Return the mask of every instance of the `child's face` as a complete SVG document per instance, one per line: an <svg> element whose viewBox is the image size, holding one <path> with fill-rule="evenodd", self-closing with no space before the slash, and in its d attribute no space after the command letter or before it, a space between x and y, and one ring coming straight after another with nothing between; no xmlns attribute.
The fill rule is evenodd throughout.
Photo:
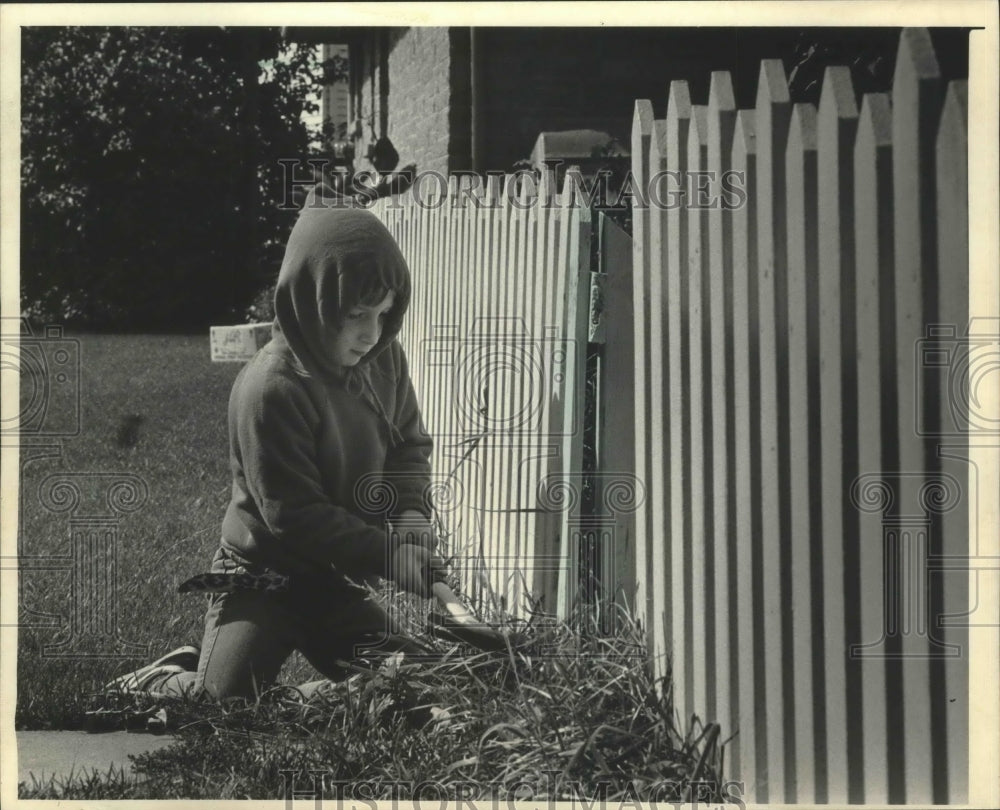
<svg viewBox="0 0 1000 810"><path fill-rule="evenodd" d="M381 335L386 315L392 308L395 296L394 291L389 291L381 302L373 306L359 304L347 312L343 319L343 326L329 341L329 351L334 362L345 367L353 366L376 345Z"/></svg>

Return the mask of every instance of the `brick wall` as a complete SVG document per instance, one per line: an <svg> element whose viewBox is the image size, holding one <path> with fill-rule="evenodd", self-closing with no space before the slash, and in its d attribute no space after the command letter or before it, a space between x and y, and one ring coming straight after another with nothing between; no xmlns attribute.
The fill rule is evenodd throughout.
<svg viewBox="0 0 1000 810"><path fill-rule="evenodd" d="M360 102L360 136L356 143L356 168L362 169L370 167L364 156L370 144L383 133L381 127L384 119L387 126L385 132L399 153L401 166L415 162L420 171L433 170L443 173L454 167L449 163L450 125L457 110L453 110L453 100L459 100L460 90L452 87L450 81L455 66L453 56L453 36L447 28L416 28L406 29L382 29L366 41L361 61ZM382 84L380 52L383 47L388 53L387 83ZM383 109L381 90L387 90Z"/></svg>

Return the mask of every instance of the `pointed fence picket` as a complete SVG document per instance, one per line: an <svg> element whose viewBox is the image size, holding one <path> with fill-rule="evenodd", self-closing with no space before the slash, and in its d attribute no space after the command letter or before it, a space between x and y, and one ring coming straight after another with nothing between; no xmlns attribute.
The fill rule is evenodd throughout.
<svg viewBox="0 0 1000 810"><path fill-rule="evenodd" d="M732 281L733 415L735 490L735 547L739 576L733 599L737 616L737 641L733 653L741 664L734 689L739 707L731 728L740 732L730 760L731 773L744 775L745 784L752 796L756 791L755 774L766 769L766 740L763 734L765 705L764 676L763 597L759 432L753 429L759 419L759 394L757 326L758 312L756 221L757 178L755 117L753 111L743 109L737 113L732 153L732 169L740 180L745 197L742 205L736 205L732 211L732 242L733 270Z"/></svg>
<svg viewBox="0 0 1000 810"><path fill-rule="evenodd" d="M694 676L694 661L690 646L693 642L691 510L684 507L691 502L689 463L690 451L689 423L690 413L688 358L685 349L689 315L686 304L688 292L688 207L682 203L680 178L688 176L688 157L687 146L692 113L688 85L683 81L673 81L670 86L666 118L666 166L664 203L667 210L668 239L666 268L653 268L649 271L666 277L667 340L666 371L661 376L667 389L666 401L668 413L670 503L675 505L667 518L671 541L664 557L670 560L670 598L660 609L667 612L672 645L663 652L669 654L675 705L682 717L689 717L694 711L691 689ZM651 650L655 661L661 660L661 646L654 644ZM645 268L636 268L635 272L644 272Z"/></svg>
<svg viewBox="0 0 1000 810"><path fill-rule="evenodd" d="M633 205L632 239L633 243L633 306L635 374L633 386L634 412L635 470L640 481L652 482L652 461L648 449L652 440L650 423L652 390L650 378L654 370L650 366L650 306L649 273L645 268L653 266L649 259L649 206ZM649 180L649 161L653 124L653 112L651 102L642 100L635 104L632 134L632 174L639 188L643 189ZM650 620L655 611L653 604L653 582L650 544L644 541L636 543L636 610L639 615ZM636 538L646 538L660 530L654 523L652 492L636 513Z"/></svg>
<svg viewBox="0 0 1000 810"><path fill-rule="evenodd" d="M825 464L824 559L829 575L824 594L828 668L827 699L830 736L828 740L830 801L888 802L887 686L885 657L844 655L859 639L876 640L884 633L885 610L881 505L888 493L877 472L886 469L886 430L897 411L890 395L891 371L894 364L894 316L893 303L894 247L891 102L887 93L868 94L863 98L853 155L855 252L842 258L856 263L856 301L826 310L823 325L823 350L855 379L856 405L852 412L850 395L841 396L841 376L823 375L824 427L823 435ZM841 351L841 326L854 316L856 360ZM853 480L866 481L862 486L847 490ZM861 479L861 474L874 474L875 478Z"/></svg>
<svg viewBox="0 0 1000 810"><path fill-rule="evenodd" d="M714 570L708 573L713 578L714 602L714 672L709 672L715 686L716 722L726 728L737 727L739 713L738 676L736 603L734 599L739 576L736 549L734 398L733 291L733 216L719 204L709 208L709 286L707 314L710 332L708 355L712 360L708 393L711 403L710 446L705 450L712 474L712 495L707 500L707 508L711 509L711 536L706 540L713 545ZM716 174L708 178L709 199L722 199L728 174L731 170L736 109L732 80L727 72L713 72L710 83L707 128L707 162ZM732 763L733 772L739 772L738 760Z"/></svg>

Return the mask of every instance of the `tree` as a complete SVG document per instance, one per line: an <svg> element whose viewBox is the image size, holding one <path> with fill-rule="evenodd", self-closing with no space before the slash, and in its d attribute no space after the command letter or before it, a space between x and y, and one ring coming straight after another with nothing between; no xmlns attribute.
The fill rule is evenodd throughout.
<svg viewBox="0 0 1000 810"><path fill-rule="evenodd" d="M161 329L202 327L215 319L236 317L263 281L256 267L273 270L275 246L284 243L293 213L278 208L284 193L279 159L307 157L309 135L300 115L312 105L309 95L323 75L314 52L283 43L276 29L28 28L22 32L22 223L21 274L22 307L33 315L103 327Z"/></svg>

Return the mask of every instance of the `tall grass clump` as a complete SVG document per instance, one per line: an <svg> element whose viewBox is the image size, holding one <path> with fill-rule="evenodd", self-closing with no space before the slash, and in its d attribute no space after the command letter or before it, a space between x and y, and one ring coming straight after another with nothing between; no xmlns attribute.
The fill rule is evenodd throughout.
<svg viewBox="0 0 1000 810"><path fill-rule="evenodd" d="M426 644L427 656L387 658L373 668L358 667L344 683L327 683L306 701L296 688L275 687L254 700L221 704L174 700L166 705L178 738L172 746L134 758L132 781L108 780L105 795L91 782L53 784L34 790L22 785L24 798L156 798L282 799L293 785L299 791L322 783L326 799L347 798L550 799L664 800L665 790L679 796L695 781L704 801L706 784L718 800L721 757L716 725L703 726L696 718L682 724L674 712L668 678L656 681L650 673L640 628L625 616L615 636L586 633L560 621L527 622L509 619L501 626L511 643L504 653L480 653L467 646L433 638L411 627Z"/></svg>

